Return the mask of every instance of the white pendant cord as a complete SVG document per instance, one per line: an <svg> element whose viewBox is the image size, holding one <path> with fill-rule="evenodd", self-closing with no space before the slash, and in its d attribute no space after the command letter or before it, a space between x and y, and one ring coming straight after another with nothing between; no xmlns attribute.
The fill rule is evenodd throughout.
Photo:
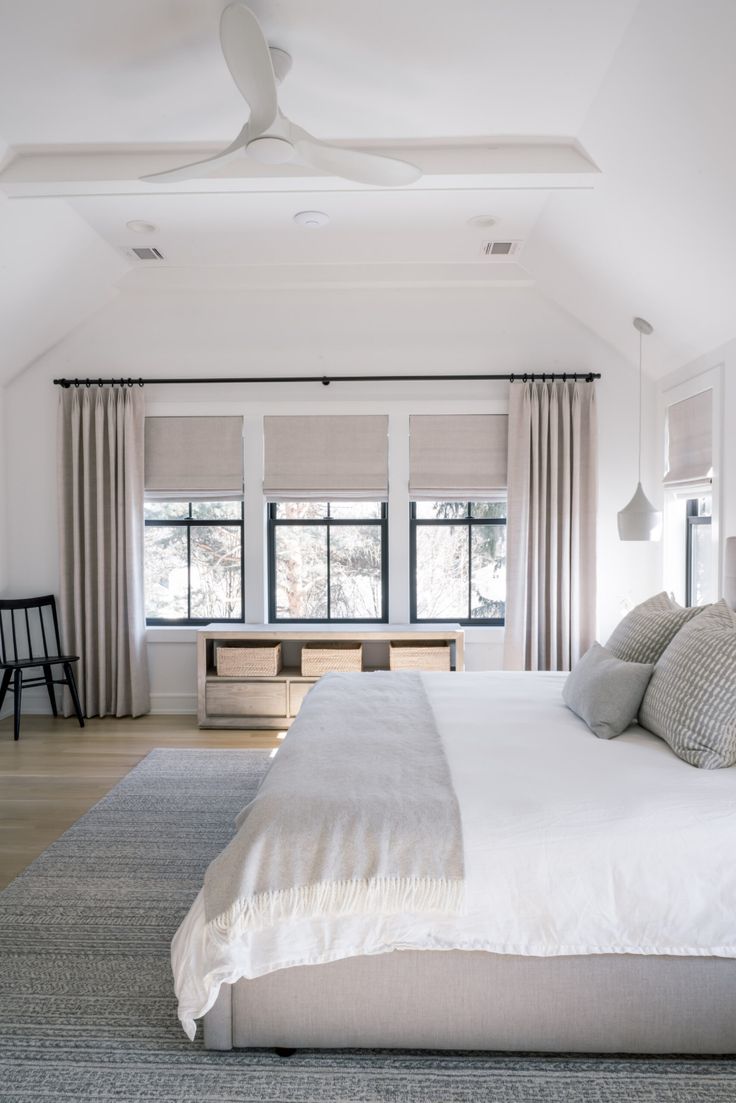
<svg viewBox="0 0 736 1103"><path fill-rule="evenodd" d="M639 415L638 438L638 483L641 484L641 466L642 444L642 396L643 392L642 375L642 345L643 335L641 331L639 333Z"/></svg>
<svg viewBox="0 0 736 1103"><path fill-rule="evenodd" d="M633 324L639 334L638 447L638 480L635 492L631 500L618 514L618 530L620 539L628 541L642 541L659 539L658 526L662 516L649 500L644 492L642 485L643 417L643 336L653 333L653 327L642 317L634 317Z"/></svg>

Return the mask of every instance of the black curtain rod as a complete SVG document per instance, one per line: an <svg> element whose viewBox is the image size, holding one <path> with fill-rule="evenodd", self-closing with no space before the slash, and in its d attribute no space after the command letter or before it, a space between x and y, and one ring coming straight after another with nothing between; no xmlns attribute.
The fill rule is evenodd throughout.
<svg viewBox="0 0 736 1103"><path fill-rule="evenodd" d="M52 380L55 385L65 388L84 386L125 386L129 387L150 385L223 384L275 384L320 383L325 387L333 383L415 381L501 381L518 382L583 380L589 382L601 378L600 373L529 373L525 372L504 374L374 375L328 376L242 377L146 378L60 378Z"/></svg>

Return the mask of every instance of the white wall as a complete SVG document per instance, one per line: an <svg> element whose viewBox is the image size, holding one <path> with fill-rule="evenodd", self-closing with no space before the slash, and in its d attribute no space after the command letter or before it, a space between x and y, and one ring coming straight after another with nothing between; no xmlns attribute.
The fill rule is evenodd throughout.
<svg viewBox="0 0 736 1103"><path fill-rule="evenodd" d="M7 571L7 540L8 520L6 508L7 504L6 471L5 388L0 384L0 595L4 594L8 582Z"/></svg>
<svg viewBox="0 0 736 1103"><path fill-rule="evenodd" d="M497 372L597 370L604 375L598 386L600 495L598 635L605 640L625 607L652 593L658 581L659 553L652 545L621 544L616 537L616 513L632 495L636 479L636 374L634 368L582 326L531 289L408 287L230 292L179 292L142 296L128 291L30 367L7 387L7 446L15 474L8 489L9 530L8 569L12 593L58 589L55 451L57 390L49 382L56 376L137 375L141 376ZM381 409L400 419L423 409L501 409L507 393L507 384L397 384L377 384L275 386L147 387L146 402L151 411L242 410L252 420L266 411ZM190 629L151 631L150 659L153 706L160 712L194 708L194 646ZM395 497L392 508L395 555L391 585L392 619L408 617L406 564L402 575L396 525L405 523L406 511L396 488L403 477L400 457L392 457ZM498 629L475 629L466 654L469 668L499 668L503 641ZM259 552L253 552L253 519L260 504L251 494L248 507L251 523L248 563L252 582ZM656 449L645 459L651 476ZM259 482L250 457L251 487ZM249 618L260 598L250 595ZM654 422L653 400L646 416Z"/></svg>

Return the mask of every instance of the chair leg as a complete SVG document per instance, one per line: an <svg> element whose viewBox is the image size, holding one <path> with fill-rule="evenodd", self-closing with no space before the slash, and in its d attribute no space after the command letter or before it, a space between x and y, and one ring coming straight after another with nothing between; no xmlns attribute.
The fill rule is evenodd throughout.
<svg viewBox="0 0 736 1103"><path fill-rule="evenodd" d="M79 724L82 729L85 725L73 670L70 663L64 663L63 666L67 684L71 694L73 703Z"/></svg>
<svg viewBox="0 0 736 1103"><path fill-rule="evenodd" d="M12 669L5 669L3 673L2 681L0 684L0 711L4 703L7 692L13 673Z"/></svg>
<svg viewBox="0 0 736 1103"><path fill-rule="evenodd" d="M20 735L21 711L22 689L22 669L15 669L13 689L14 697L14 740L18 742Z"/></svg>
<svg viewBox="0 0 736 1103"><path fill-rule="evenodd" d="M55 694L55 690L52 678L51 665L45 665L43 668L52 711L54 717L58 717L58 712Z"/></svg>

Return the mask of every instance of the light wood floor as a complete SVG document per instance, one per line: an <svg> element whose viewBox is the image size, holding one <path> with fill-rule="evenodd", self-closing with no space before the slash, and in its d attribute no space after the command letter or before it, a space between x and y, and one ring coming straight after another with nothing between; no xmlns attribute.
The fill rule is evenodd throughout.
<svg viewBox="0 0 736 1103"><path fill-rule="evenodd" d="M76 720L24 715L19 743L13 741L11 719L0 721L0 889L6 885L136 765L150 750L159 747L239 747L270 748L278 745L277 732L199 731L194 716L149 716L137 719L91 719L82 730Z"/></svg>

